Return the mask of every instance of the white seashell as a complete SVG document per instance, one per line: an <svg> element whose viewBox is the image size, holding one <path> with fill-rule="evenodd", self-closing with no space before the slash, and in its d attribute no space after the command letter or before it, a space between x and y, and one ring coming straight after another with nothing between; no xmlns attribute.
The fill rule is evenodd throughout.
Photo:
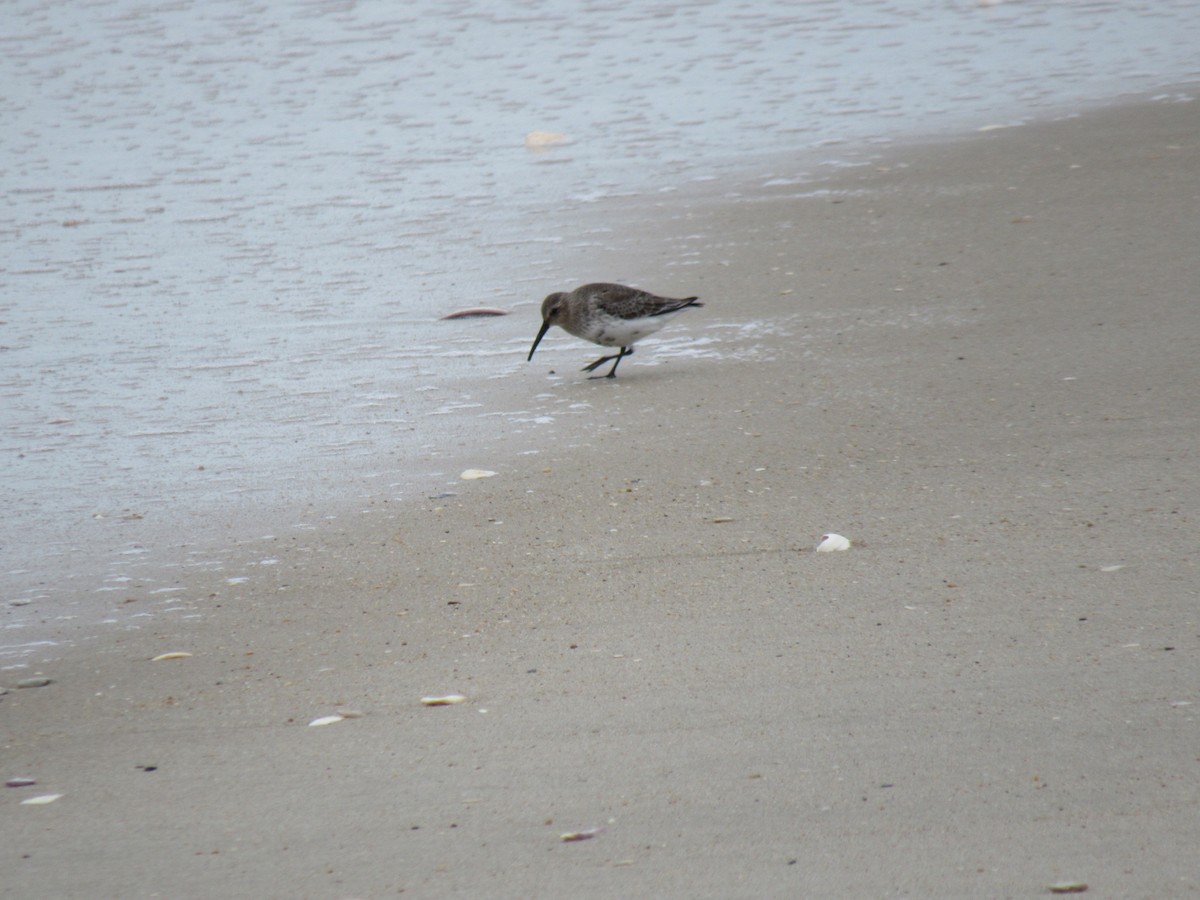
<svg viewBox="0 0 1200 900"><path fill-rule="evenodd" d="M1102 566L1099 570L1104 573L1109 573L1121 570L1125 567L1123 563L1114 565Z"/></svg>
<svg viewBox="0 0 1200 900"><path fill-rule="evenodd" d="M467 699L464 695L458 694L453 694L442 696L430 696L422 697L420 702L424 705L429 706L437 706L458 704L463 702Z"/></svg>
<svg viewBox="0 0 1200 900"><path fill-rule="evenodd" d="M47 794L33 797L21 801L21 805L45 805L54 802L62 797L62 794Z"/></svg>
<svg viewBox="0 0 1200 900"><path fill-rule="evenodd" d="M181 659L186 658L190 658L193 654L186 652L169 652L158 655L150 661L159 661Z"/></svg>
<svg viewBox="0 0 1200 900"><path fill-rule="evenodd" d="M308 723L309 727L322 726L332 724L338 722L343 721L345 717L341 715L335 714L336 715L331 715L320 717Z"/></svg>
<svg viewBox="0 0 1200 900"><path fill-rule="evenodd" d="M843 536L835 533L825 533L814 549L818 552L827 552L848 550L851 545L850 541Z"/></svg>
<svg viewBox="0 0 1200 900"><path fill-rule="evenodd" d="M460 475L460 479L465 480L474 480L492 477L499 474L493 471L477 469L466 469Z"/></svg>

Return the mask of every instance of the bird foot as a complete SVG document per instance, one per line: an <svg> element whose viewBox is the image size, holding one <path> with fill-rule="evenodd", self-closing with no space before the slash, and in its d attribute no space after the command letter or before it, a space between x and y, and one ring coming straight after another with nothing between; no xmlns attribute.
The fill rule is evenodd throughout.
<svg viewBox="0 0 1200 900"><path fill-rule="evenodd" d="M584 367L581 371L587 372L591 372L605 363L614 360L612 368L605 376L591 376L591 378L601 378L599 377L611 378L615 377L616 368L624 357L632 355L635 349L631 347L628 348L622 347L619 353L603 357L595 361Z"/></svg>

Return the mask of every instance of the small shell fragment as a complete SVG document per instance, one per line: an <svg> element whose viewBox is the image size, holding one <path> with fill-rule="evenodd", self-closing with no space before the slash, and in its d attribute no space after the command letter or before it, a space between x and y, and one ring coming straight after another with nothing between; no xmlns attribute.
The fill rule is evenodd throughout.
<svg viewBox="0 0 1200 900"><path fill-rule="evenodd" d="M323 726L342 721L347 717L339 714L333 714L317 718L308 723L309 727Z"/></svg>
<svg viewBox="0 0 1200 900"><path fill-rule="evenodd" d="M18 688L34 688L47 686L52 683L52 679L44 677L32 677L17 681L15 686Z"/></svg>
<svg viewBox="0 0 1200 900"><path fill-rule="evenodd" d="M526 134L524 140L525 146L530 149L539 149L559 144L569 143L570 140L567 135L563 133L540 131L531 131Z"/></svg>
<svg viewBox="0 0 1200 900"><path fill-rule="evenodd" d="M1088 884L1081 882L1064 882L1053 884L1048 886L1048 890L1052 893L1058 894L1075 893L1082 893L1088 891Z"/></svg>
<svg viewBox="0 0 1200 900"><path fill-rule="evenodd" d="M456 311L440 317L440 321L452 320L466 318L499 316L508 315L510 311L499 308L493 307L474 307Z"/></svg>
<svg viewBox="0 0 1200 900"><path fill-rule="evenodd" d="M588 840L596 836L605 830L602 826L581 831L566 832L561 835L562 842L574 842Z"/></svg>
<svg viewBox="0 0 1200 900"><path fill-rule="evenodd" d="M20 805L44 805L52 803L61 798L64 794L46 794L28 798L22 801Z"/></svg>
<svg viewBox="0 0 1200 900"><path fill-rule="evenodd" d="M161 661L189 658L193 655L188 652L166 652L155 657L150 661Z"/></svg>
<svg viewBox="0 0 1200 900"><path fill-rule="evenodd" d="M499 474L493 471L478 469L466 469L458 476L463 480L474 480L492 477Z"/></svg>
<svg viewBox="0 0 1200 900"><path fill-rule="evenodd" d="M463 695L459 694L453 694L442 696L428 696L422 697L420 702L424 705L429 706L438 706L453 705L465 702L467 698Z"/></svg>
<svg viewBox="0 0 1200 900"><path fill-rule="evenodd" d="M36 784L36 779L25 777L16 777L8 779L5 783L5 786L11 788L24 787L31 786Z"/></svg>
<svg viewBox="0 0 1200 900"><path fill-rule="evenodd" d="M848 550L851 545L850 541L843 536L835 533L825 533L814 549L818 552L828 552Z"/></svg>

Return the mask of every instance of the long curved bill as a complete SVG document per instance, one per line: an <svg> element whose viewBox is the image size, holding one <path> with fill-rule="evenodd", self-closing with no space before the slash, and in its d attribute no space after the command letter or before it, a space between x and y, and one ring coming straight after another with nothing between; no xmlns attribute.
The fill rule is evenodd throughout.
<svg viewBox="0 0 1200 900"><path fill-rule="evenodd" d="M533 355L538 345L548 330L551 324L548 320L544 320L542 325L534 341L526 361L531 361Z"/></svg>

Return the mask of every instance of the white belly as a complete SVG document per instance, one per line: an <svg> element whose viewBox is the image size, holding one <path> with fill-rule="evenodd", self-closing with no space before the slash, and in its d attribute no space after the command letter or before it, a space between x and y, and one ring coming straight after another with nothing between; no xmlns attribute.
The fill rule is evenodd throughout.
<svg viewBox="0 0 1200 900"><path fill-rule="evenodd" d="M576 335L597 344L612 347L627 347L660 329L671 315L633 319L620 319L605 317L589 323L589 328Z"/></svg>

